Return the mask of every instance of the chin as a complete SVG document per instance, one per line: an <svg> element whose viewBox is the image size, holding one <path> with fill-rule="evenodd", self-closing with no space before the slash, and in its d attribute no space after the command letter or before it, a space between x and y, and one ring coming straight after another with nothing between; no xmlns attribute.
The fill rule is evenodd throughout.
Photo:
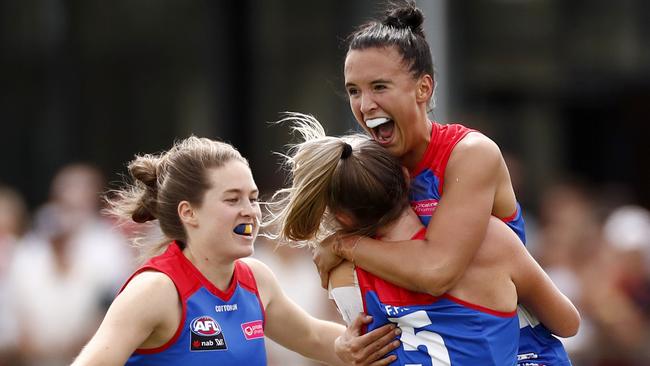
<svg viewBox="0 0 650 366"><path fill-rule="evenodd" d="M404 152L404 149L399 145L394 143L385 147L389 152L392 155L399 158L399 157L403 156Z"/></svg>
<svg viewBox="0 0 650 366"><path fill-rule="evenodd" d="M238 250L236 254L236 258L243 258L251 256L254 252L254 249L252 245L249 247L243 247Z"/></svg>

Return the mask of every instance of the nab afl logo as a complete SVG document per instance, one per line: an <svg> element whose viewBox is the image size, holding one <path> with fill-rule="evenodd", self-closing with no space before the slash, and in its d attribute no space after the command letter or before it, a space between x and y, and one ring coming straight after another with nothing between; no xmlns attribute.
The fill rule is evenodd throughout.
<svg viewBox="0 0 650 366"><path fill-rule="evenodd" d="M215 320L208 316L203 316L195 319L191 323L190 328L192 332L198 335L203 336L212 336L217 335L221 333L221 329L219 325Z"/></svg>
<svg viewBox="0 0 650 366"><path fill-rule="evenodd" d="M212 318L209 316L206 315L193 319L190 323L191 338L190 343L190 351L196 351L225 350L227 347L222 330L219 324Z"/></svg>

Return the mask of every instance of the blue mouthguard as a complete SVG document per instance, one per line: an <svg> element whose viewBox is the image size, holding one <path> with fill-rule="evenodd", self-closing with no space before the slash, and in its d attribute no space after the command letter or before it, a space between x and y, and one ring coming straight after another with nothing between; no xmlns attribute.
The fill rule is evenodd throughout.
<svg viewBox="0 0 650 366"><path fill-rule="evenodd" d="M253 228L252 224L239 224L234 230L235 233L242 235L248 235L252 233Z"/></svg>

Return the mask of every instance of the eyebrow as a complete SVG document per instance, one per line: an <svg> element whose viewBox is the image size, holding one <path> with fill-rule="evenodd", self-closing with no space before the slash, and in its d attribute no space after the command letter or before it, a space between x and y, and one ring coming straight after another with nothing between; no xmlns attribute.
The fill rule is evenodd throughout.
<svg viewBox="0 0 650 366"><path fill-rule="evenodd" d="M240 193L244 192L244 190L236 188L231 188L233 189L229 189L225 191L224 190L224 194L233 193ZM259 190L257 189L253 189L255 190L250 191L250 193L254 193L255 194L259 193Z"/></svg>
<svg viewBox="0 0 650 366"><path fill-rule="evenodd" d="M393 82L389 80L385 79L377 79L372 81L371 84L392 84Z"/></svg>
<svg viewBox="0 0 650 366"><path fill-rule="evenodd" d="M393 82L389 80L385 79L378 79L371 81L370 85L383 84L393 84ZM356 86L356 84L355 83L347 82L346 84L345 82L345 87Z"/></svg>

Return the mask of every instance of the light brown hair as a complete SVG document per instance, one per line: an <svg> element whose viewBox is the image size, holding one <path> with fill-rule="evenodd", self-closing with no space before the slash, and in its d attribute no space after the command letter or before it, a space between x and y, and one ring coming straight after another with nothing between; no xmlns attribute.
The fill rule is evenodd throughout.
<svg viewBox="0 0 650 366"><path fill-rule="evenodd" d="M192 136L174 144L168 151L158 154L137 155L128 165L128 170L133 182L122 189L109 192L105 199L108 205L107 212L123 220L131 220L137 223L143 223L153 220L158 220L160 228L166 240L153 248L149 248L144 245L139 245L145 238L137 238L135 242L144 258L159 252L171 240L180 241L182 246L187 239L187 234L178 215L178 206L181 201L186 201L200 208L205 193L210 187L207 171L212 168L219 168L233 159L249 164L231 144Z"/></svg>
<svg viewBox="0 0 650 366"><path fill-rule="evenodd" d="M343 213L353 218L355 224L355 228L335 228L346 233L356 233L366 235L373 235L377 229L391 222L399 216L408 203L408 187L398 160L376 142L365 135L353 134L340 137L326 136L324 129L314 117L297 113L293 113L279 122L292 122L292 130L300 134L303 141L292 146L285 157L285 164L290 174L291 185L278 191L266 205L269 213L263 225L275 228L277 233L269 235L283 243L299 241L308 244L318 241L333 231L332 214Z"/></svg>

